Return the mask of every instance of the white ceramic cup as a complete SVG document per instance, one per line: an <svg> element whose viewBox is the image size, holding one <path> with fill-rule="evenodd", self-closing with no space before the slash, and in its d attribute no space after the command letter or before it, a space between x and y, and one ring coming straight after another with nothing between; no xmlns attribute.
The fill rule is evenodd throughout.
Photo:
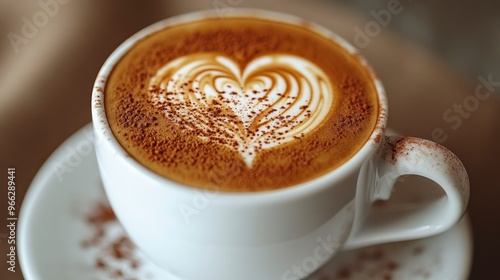
<svg viewBox="0 0 500 280"><path fill-rule="evenodd" d="M106 118L103 95L108 76L117 62L139 40L149 34L171 25L217 16L216 12L198 12L164 20L141 31L122 44L108 59L98 74L92 97L92 114L98 163L105 189L113 210L133 241L150 259L170 273L173 279L194 280L231 280L304 279L338 252L341 247L351 248L379 243L425 237L443 232L459 221L467 206L469 194L469 183L467 173L458 158L446 149L430 141L409 137L385 136L387 116L387 102L382 85L373 74L380 105L377 125L369 139L357 153L344 164L327 174L304 183L278 190L249 193L229 193L204 191L176 183L149 170L127 154L114 137ZM393 208L397 215L373 215L372 203L380 199L389 199L395 181L402 175L415 174L434 180L444 191L443 199L422 205L418 210L403 212ZM287 15L247 9L243 9L224 16L249 15L302 26L334 40L354 54L355 49L336 35L326 29L313 24L304 25L304 20Z"/></svg>

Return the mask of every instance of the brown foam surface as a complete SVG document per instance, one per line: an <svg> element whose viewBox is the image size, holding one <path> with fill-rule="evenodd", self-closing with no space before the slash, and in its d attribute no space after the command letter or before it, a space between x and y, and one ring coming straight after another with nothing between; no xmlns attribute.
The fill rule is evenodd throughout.
<svg viewBox="0 0 500 280"><path fill-rule="evenodd" d="M257 19L243 18L226 20L212 19L167 28L142 40L120 60L110 76L105 91L105 106L110 126L119 143L138 161L153 171L170 179L190 186L234 192L270 190L295 185L319 176L339 166L355 154L367 140L375 126L378 112L378 102L376 92L369 73L361 66L358 58L346 52L335 43L306 29L300 27ZM226 146L201 139L194 131L187 130L165 117L164 113L152 104L148 86L151 79L164 65L176 58L190 54L204 52L216 52L233 59L243 68L254 59L267 54L283 53L303 57L321 68L329 78L334 92L332 109L321 125L305 136L282 145L261 151L256 157L252 166L248 167L241 155Z"/></svg>

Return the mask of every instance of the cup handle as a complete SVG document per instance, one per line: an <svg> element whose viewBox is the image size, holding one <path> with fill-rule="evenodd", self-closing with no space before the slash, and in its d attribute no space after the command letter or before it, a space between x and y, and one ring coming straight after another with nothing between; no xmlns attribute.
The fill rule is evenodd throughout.
<svg viewBox="0 0 500 280"><path fill-rule="evenodd" d="M438 144L427 140L411 137L385 136L376 156L363 164L357 182L355 204L355 214L351 234L343 248L350 249L382 243L414 239L435 235L448 229L458 222L465 212L469 198L469 179L466 171L460 160L449 150ZM373 203L378 200L389 200L397 179L404 175L420 175L435 182L443 189L445 194L440 200L429 202L416 210L402 211L388 204L383 212L374 211Z"/></svg>

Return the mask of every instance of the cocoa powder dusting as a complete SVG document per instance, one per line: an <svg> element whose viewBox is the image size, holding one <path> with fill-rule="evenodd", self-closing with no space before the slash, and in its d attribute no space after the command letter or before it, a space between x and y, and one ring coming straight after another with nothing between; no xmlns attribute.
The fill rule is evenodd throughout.
<svg viewBox="0 0 500 280"><path fill-rule="evenodd" d="M86 218L87 223L92 226L94 233L92 237L82 242L82 246L85 247L97 246L101 243L105 233L106 224L116 220L116 216L115 216L113 211L107 206L103 204L98 204L95 208L93 212L89 214Z"/></svg>
<svg viewBox="0 0 500 280"><path fill-rule="evenodd" d="M408 246L403 243L398 244L373 246L361 249L352 256L349 260L337 267L332 275L324 273L318 278L321 280L349 280L368 279L385 280L408 279L428 279L432 276L427 267L422 267L418 266L410 269L404 265L412 266L412 261L417 261L420 255L424 250L423 245ZM401 259L403 252L406 252L404 259ZM400 278L404 275L412 278Z"/></svg>
<svg viewBox="0 0 500 280"><path fill-rule="evenodd" d="M343 100L340 100L346 108L345 113L339 117L339 121L335 123L336 127L336 134L335 136L341 139L352 137L354 137L364 129L366 129L363 122L370 117L374 115L374 106L370 104L369 98L367 98L366 88L366 84L358 79L347 75L342 83L341 88Z"/></svg>
<svg viewBox="0 0 500 280"><path fill-rule="evenodd" d="M140 268L141 264L140 260L136 255L135 247L128 237L123 234L110 239L107 232L112 225L116 226L118 222L114 213L110 207L104 203L98 203L85 218L85 220L92 230L92 235L81 242L82 248L88 250L98 250L99 252L94 263L94 268L106 274L108 278L114 279L131 280L135 280L139 279L133 273L127 272L128 271L136 271ZM127 271L123 269L124 265L127 268Z"/></svg>

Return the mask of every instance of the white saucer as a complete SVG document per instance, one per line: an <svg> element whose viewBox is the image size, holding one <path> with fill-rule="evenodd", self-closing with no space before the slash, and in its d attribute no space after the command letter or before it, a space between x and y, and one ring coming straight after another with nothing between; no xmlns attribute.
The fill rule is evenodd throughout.
<svg viewBox="0 0 500 280"><path fill-rule="evenodd" d="M166 280L170 279L161 269L146 260L142 253L129 242L120 223L107 214L100 217L94 215L101 206L108 210L107 201L101 184L93 146L91 125L87 125L71 137L57 149L42 167L33 181L27 193L20 213L18 238L19 242L19 257L25 279L61 280L72 279L157 279ZM311 278L311 280L395 279L467 279L470 269L472 253L472 239L469 221L467 217L449 231L437 236L419 240L385 244L341 253ZM418 202L422 197L412 194L407 187L401 188L395 200ZM88 222L93 217L94 223Z"/></svg>

